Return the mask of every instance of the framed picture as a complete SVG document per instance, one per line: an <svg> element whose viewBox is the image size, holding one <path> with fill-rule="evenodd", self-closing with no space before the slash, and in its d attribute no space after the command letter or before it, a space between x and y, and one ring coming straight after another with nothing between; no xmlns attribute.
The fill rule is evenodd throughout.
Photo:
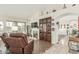
<svg viewBox="0 0 79 59"><path fill-rule="evenodd" d="M51 20L54 21L54 19Z"/></svg>
<svg viewBox="0 0 79 59"><path fill-rule="evenodd" d="M55 31L55 28L50 29L53 31Z"/></svg>
<svg viewBox="0 0 79 59"><path fill-rule="evenodd" d="M56 23L51 23L52 26L56 25L54 24Z"/></svg>

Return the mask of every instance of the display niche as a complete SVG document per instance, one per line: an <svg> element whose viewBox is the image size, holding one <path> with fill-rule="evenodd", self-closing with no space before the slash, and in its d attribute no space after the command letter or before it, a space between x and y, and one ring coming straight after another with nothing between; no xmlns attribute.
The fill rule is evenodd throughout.
<svg viewBox="0 0 79 59"><path fill-rule="evenodd" d="M37 22L33 22L32 24L31 22L31 27L34 28L38 28L38 23Z"/></svg>

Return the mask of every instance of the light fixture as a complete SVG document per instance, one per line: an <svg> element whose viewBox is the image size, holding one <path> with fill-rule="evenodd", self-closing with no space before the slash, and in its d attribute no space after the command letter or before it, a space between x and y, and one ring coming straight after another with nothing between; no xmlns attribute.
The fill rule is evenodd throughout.
<svg viewBox="0 0 79 59"><path fill-rule="evenodd" d="M54 12L56 12L56 10L51 11Z"/></svg>
<svg viewBox="0 0 79 59"><path fill-rule="evenodd" d="M74 6L76 6L76 4L71 5Z"/></svg>
<svg viewBox="0 0 79 59"><path fill-rule="evenodd" d="M66 5L67 4L64 4L63 9L67 8Z"/></svg>

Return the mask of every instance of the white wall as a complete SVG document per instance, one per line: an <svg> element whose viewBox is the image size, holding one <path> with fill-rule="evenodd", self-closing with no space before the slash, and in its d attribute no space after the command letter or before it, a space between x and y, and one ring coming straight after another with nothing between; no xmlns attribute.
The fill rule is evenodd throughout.
<svg viewBox="0 0 79 59"><path fill-rule="evenodd" d="M64 25L65 23L66 27L66 28L59 28L60 30L63 29L65 30L64 33L65 34L67 34L66 30L67 31L67 24L69 24L69 27L71 27L72 25L73 28L69 28L69 33L70 32L72 32L72 29L78 29L78 21L77 23L78 19L78 15L76 15L72 14L74 15L69 15L59 18L59 21L60 25ZM76 26L73 25L76 24ZM60 34L62 34L61 32ZM60 31L59 30L59 32L60 32Z"/></svg>
<svg viewBox="0 0 79 59"><path fill-rule="evenodd" d="M39 24L39 19L40 19L51 16L52 18L52 19L56 20L54 21L55 25L54 28L55 26L55 31L51 31L52 35L51 33L52 37L51 36L52 41L52 44L55 44L58 40L58 29L56 23L59 19L60 18L62 18L66 16L71 15L73 14L78 16L79 14L79 6L73 6L75 7L71 7L64 9L58 10L55 12L54 13L52 12L48 14L40 15L40 13L39 12L34 14L34 16L30 17L27 21L27 18L23 18L25 19L21 18L11 17L12 16L8 17L1 16L0 19L1 20L5 22L7 20L14 21L18 21L27 22L27 25L31 25L32 22L38 22ZM51 10L50 8L49 12ZM6 30L5 28L4 32ZM67 19L69 19L68 17ZM38 28L37 30L39 30ZM38 33L39 33L39 32L38 31Z"/></svg>
<svg viewBox="0 0 79 59"><path fill-rule="evenodd" d="M79 15L79 6L70 7L70 8L63 9L53 13L50 13L50 14L45 14L46 15L38 16L31 19L35 19L33 21L37 21L39 23L39 19L45 18L45 17L48 17L51 16L53 20L54 19L55 20L54 23L55 23L55 26L54 27L55 27L55 31L51 31L52 34L51 34L52 37L51 37L52 44L56 44L58 40L58 29L56 24L56 22L60 20L60 18L62 18L64 17L68 19L71 19L71 18L68 18L66 16L68 16L69 15L70 17L72 17L73 14L73 18L72 19L74 18L74 19L77 19L78 14ZM74 15L77 15L74 17ZM32 22L32 21L31 21Z"/></svg>

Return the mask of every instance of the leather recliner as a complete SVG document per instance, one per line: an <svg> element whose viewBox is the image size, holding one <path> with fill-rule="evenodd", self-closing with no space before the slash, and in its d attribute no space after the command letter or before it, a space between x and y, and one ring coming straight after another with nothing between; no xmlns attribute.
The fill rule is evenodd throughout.
<svg viewBox="0 0 79 59"><path fill-rule="evenodd" d="M10 33L10 37L7 37L6 40L7 44L8 42L9 47L9 51L14 54L31 54L33 50L34 44L34 40L27 39L27 35L22 33Z"/></svg>

